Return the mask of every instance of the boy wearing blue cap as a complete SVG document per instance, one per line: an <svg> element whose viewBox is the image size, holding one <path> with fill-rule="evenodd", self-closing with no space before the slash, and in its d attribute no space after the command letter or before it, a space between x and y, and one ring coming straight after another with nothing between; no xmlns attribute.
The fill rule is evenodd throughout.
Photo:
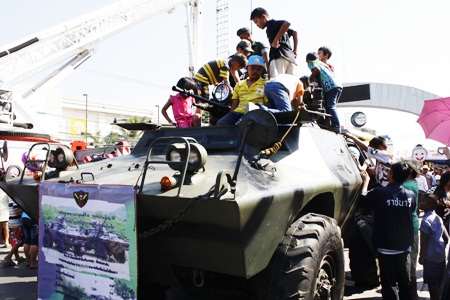
<svg viewBox="0 0 450 300"><path fill-rule="evenodd" d="M267 100L264 95L264 85L266 80L260 77L264 68L264 61L262 57L254 55L249 57L247 67L248 77L244 80L241 81L236 84L231 101L232 101L231 105L230 112L222 118L218 120L217 124L218 126L233 125L237 124L245 113L247 105L251 103L257 104L267 102Z"/></svg>

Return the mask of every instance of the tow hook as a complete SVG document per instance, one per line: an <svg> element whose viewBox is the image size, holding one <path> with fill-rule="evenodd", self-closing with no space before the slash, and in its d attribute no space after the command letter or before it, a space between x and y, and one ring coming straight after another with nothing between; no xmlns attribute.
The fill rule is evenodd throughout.
<svg viewBox="0 0 450 300"><path fill-rule="evenodd" d="M199 270L195 269L191 272L193 272L193 278L192 276L194 286L199 288L203 287L205 283L204 276L205 271L203 270Z"/></svg>

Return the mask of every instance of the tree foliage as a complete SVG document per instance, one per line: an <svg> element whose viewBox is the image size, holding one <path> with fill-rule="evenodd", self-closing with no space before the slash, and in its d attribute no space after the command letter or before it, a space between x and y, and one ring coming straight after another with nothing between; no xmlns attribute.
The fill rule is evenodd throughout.
<svg viewBox="0 0 450 300"><path fill-rule="evenodd" d="M144 131L136 130L128 130L123 128L119 126L114 125L118 132L112 131L107 135L104 137L103 142L106 145L112 145L116 143L120 140L125 140L129 143L134 145L141 136L143 132ZM148 120L146 119L148 118L144 117L133 116L132 118L124 120L123 122L126 123L144 123Z"/></svg>

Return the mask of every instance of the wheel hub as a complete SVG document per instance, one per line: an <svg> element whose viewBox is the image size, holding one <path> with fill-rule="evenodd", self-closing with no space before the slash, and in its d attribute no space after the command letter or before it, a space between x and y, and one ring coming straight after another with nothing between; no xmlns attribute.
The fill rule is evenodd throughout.
<svg viewBox="0 0 450 300"><path fill-rule="evenodd" d="M318 300L331 299L331 295L332 285L329 279L329 277L326 271L322 269L319 272L317 279L316 291L314 299Z"/></svg>

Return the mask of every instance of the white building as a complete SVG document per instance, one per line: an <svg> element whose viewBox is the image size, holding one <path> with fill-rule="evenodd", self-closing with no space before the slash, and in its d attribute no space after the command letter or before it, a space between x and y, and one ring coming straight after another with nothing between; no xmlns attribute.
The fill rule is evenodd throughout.
<svg viewBox="0 0 450 300"><path fill-rule="evenodd" d="M64 98L62 90L54 89L49 92L41 99L35 102L28 102L19 96L25 87L14 90L13 103L13 111L17 118L14 122L32 123L34 127L33 132L39 133L49 134L52 138L61 142L68 143L74 140L86 140L86 131L88 136L87 140L88 144L94 141L94 138L101 141L112 132L121 133L119 127L114 122L122 123L131 118L136 118L140 121L149 122L158 122L156 116L160 116L154 106L147 107L132 107L126 106L127 101L124 98L124 105L113 105L97 101L88 95L82 94L79 99ZM14 101L22 101L27 105L14 106Z"/></svg>

